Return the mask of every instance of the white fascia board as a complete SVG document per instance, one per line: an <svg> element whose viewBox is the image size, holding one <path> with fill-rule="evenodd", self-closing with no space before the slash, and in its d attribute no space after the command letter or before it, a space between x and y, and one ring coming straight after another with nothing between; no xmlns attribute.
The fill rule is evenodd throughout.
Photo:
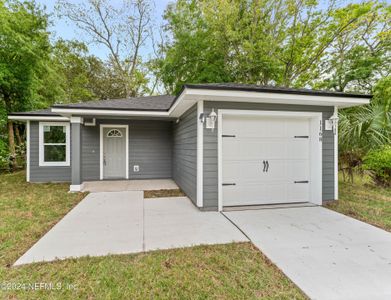
<svg viewBox="0 0 391 300"><path fill-rule="evenodd" d="M69 121L69 118L65 117L57 116L22 116L10 115L12 116L8 116L9 121L10 120L23 121Z"/></svg>
<svg viewBox="0 0 391 300"><path fill-rule="evenodd" d="M86 115L101 116L141 116L164 117L168 117L170 113L166 112L144 111L121 110L115 110L91 109L69 108L52 108L52 112L60 114Z"/></svg>
<svg viewBox="0 0 391 300"><path fill-rule="evenodd" d="M346 107L369 104L371 98L343 97L330 96L308 95L294 94L247 91L221 90L199 89L186 89L183 91L184 99L191 100L217 101L240 102L267 103L286 104L308 105L323 106L331 106Z"/></svg>
<svg viewBox="0 0 391 300"><path fill-rule="evenodd" d="M203 131L204 125L202 121L201 121L199 117L201 113L204 113L204 110L203 101L199 101L197 104L197 113L196 117L197 127L197 190L197 206L199 207L203 207L203 136L204 132Z"/></svg>
<svg viewBox="0 0 391 300"><path fill-rule="evenodd" d="M77 123L82 124L83 122L83 118L81 117L76 117L78 116L74 117L76 116L71 116L70 118L70 122L73 123Z"/></svg>
<svg viewBox="0 0 391 300"><path fill-rule="evenodd" d="M31 133L30 126L30 122L29 119L26 123L26 181L29 182L30 182L30 131Z"/></svg>
<svg viewBox="0 0 391 300"><path fill-rule="evenodd" d="M334 136L334 200L338 200L339 198L339 180L338 175L339 167L338 158L339 160L338 153L338 146L339 148L338 141L338 125L337 123L337 128L335 129ZM338 107L334 107L334 114L337 115L338 115Z"/></svg>

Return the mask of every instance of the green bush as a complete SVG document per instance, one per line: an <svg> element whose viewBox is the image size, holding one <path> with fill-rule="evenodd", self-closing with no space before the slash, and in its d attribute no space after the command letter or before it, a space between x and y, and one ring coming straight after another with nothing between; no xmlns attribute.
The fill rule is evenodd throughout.
<svg viewBox="0 0 391 300"><path fill-rule="evenodd" d="M4 139L0 139L0 172L3 170L8 170L9 168L9 153L8 146L5 140Z"/></svg>
<svg viewBox="0 0 391 300"><path fill-rule="evenodd" d="M384 146L377 150L370 151L364 158L363 167L364 170L369 170L372 178L377 185L386 186L388 187L391 186L391 146Z"/></svg>

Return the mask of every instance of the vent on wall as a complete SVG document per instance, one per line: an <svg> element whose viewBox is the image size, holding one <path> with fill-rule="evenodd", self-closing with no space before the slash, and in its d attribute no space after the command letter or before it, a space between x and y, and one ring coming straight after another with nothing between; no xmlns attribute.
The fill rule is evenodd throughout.
<svg viewBox="0 0 391 300"><path fill-rule="evenodd" d="M95 126L96 124L96 119L94 118L90 118L88 119L84 118L84 125L87 126Z"/></svg>

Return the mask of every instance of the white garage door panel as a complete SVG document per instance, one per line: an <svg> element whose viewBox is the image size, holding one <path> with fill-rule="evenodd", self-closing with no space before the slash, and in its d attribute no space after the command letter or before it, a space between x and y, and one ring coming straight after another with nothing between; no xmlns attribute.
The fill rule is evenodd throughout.
<svg viewBox="0 0 391 300"><path fill-rule="evenodd" d="M228 116L223 118L223 133L222 146L223 206L303 202L309 201L310 189L310 122L308 118L298 118L254 116ZM263 160L268 162L268 168L264 168ZM308 181L308 183L295 183L295 181Z"/></svg>
<svg viewBox="0 0 391 300"><path fill-rule="evenodd" d="M309 202L310 200L309 196L310 192L309 188L309 184L305 184L301 183L302 184L296 184L292 183L287 185L288 194L287 195L287 202Z"/></svg>
<svg viewBox="0 0 391 300"><path fill-rule="evenodd" d="M260 157L266 157L269 159L308 159L309 155L309 140L302 138L281 138L277 139L271 138L246 138L246 139L235 137L225 137L223 140L224 155L223 160L227 161L236 159L245 160L259 160Z"/></svg>
<svg viewBox="0 0 391 300"><path fill-rule="evenodd" d="M262 161L226 161L224 164L224 183L240 183L242 182L255 183L269 182L278 180L279 181L291 183L298 181L308 180L309 176L309 164L308 160L294 160L290 161L284 160L269 160L269 172L263 172L263 165Z"/></svg>
<svg viewBox="0 0 391 300"><path fill-rule="evenodd" d="M287 170L286 168L286 174L288 182L300 181L309 180L310 176L310 165L309 160L294 160L290 161L286 161Z"/></svg>
<svg viewBox="0 0 391 300"><path fill-rule="evenodd" d="M283 184L279 183L270 183L266 184L253 184L230 186L224 186L223 191L224 206L247 205L272 204L283 203L280 199L286 199L287 195L287 186Z"/></svg>
<svg viewBox="0 0 391 300"><path fill-rule="evenodd" d="M225 171L224 172L224 182L233 182L237 183L242 182L258 182L262 181L267 180L266 172L265 174L263 171L261 175L260 172L263 168L262 164L255 163L251 161L242 161L244 162L236 161L231 161L224 164Z"/></svg>
<svg viewBox="0 0 391 300"><path fill-rule="evenodd" d="M244 137L284 137L285 134L284 129L281 125L280 121L273 118L265 117L261 120L256 116L234 116L235 122L225 122L223 130L233 134L239 135L243 138ZM232 119L234 118L228 117Z"/></svg>
<svg viewBox="0 0 391 300"><path fill-rule="evenodd" d="M303 136L308 136L310 135L310 131L308 119L291 119L289 120L284 120L285 125L286 125L285 129L286 137Z"/></svg>
<svg viewBox="0 0 391 300"><path fill-rule="evenodd" d="M286 143L285 147L288 149L287 154L286 159L304 159L309 160L310 150L310 148L309 139L290 139L292 140L287 140Z"/></svg>
<svg viewBox="0 0 391 300"><path fill-rule="evenodd" d="M286 151L285 144L284 140L276 140L270 141L270 139L252 138L254 139L232 138L227 138L229 137L223 139L224 155L224 160L231 160L239 158L249 160L254 160L259 159L260 156L270 157L268 158L285 156Z"/></svg>

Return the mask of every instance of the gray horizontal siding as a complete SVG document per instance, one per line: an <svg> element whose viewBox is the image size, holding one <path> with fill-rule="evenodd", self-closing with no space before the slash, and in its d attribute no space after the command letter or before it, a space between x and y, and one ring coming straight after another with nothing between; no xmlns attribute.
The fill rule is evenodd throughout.
<svg viewBox="0 0 391 300"><path fill-rule="evenodd" d="M71 166L39 166L39 122L31 121L30 124L30 182L71 182Z"/></svg>
<svg viewBox="0 0 391 300"><path fill-rule="evenodd" d="M173 178L181 189L185 192L188 197L196 204L196 191L197 169L197 107L195 105L186 112L180 119L179 123L173 124Z"/></svg>
<svg viewBox="0 0 391 300"><path fill-rule="evenodd" d="M213 131L204 128L204 167L203 174L204 184L203 199L205 208L213 209L217 209L218 203L218 173L217 158L217 128ZM328 119L333 113L333 107L276 104L250 103L224 102L214 102L206 101L204 104L204 112L207 114L213 109L230 109L255 110L297 111L322 112L323 120ZM322 196L323 200L330 200L334 199L334 137L332 131L323 131L323 144L322 148L323 154L323 183Z"/></svg>
<svg viewBox="0 0 391 300"><path fill-rule="evenodd" d="M165 178L172 178L172 123L163 121L136 121L129 129L130 138L129 153L130 156L129 161L129 170L131 179L142 179ZM133 172L133 165L140 165L140 172Z"/></svg>
<svg viewBox="0 0 391 300"><path fill-rule="evenodd" d="M100 174L100 132L99 125L94 126L82 126L81 131L81 167L81 175L82 181L99 180Z"/></svg>
<svg viewBox="0 0 391 300"><path fill-rule="evenodd" d="M96 126L82 126L82 181L99 180L100 170L100 163L99 159L100 151L100 124L125 124L129 125L129 179L149 179L172 178L172 123L168 121L146 120L97 120ZM140 172L133 172L133 165L139 165Z"/></svg>

